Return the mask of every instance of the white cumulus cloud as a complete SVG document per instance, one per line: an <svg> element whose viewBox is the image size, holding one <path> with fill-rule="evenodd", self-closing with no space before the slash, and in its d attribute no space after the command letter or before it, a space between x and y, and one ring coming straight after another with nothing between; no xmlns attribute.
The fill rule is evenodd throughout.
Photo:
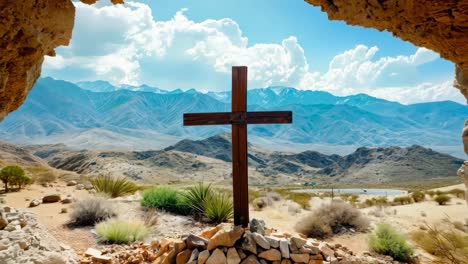
<svg viewBox="0 0 468 264"><path fill-rule="evenodd" d="M388 99L409 103L421 100L441 100L458 98L458 92L452 87L449 79L440 83L428 83L415 77L419 66L433 61L439 58L438 54L424 48L417 49L415 53L407 56L378 57L379 48L360 45L335 56L330 60L328 70L322 73L313 71L306 58L304 49L294 35L276 43L261 43L249 44L248 37L244 35L237 22L229 18L196 22L188 18L186 9L182 9L176 13L172 19L161 21L155 19L148 4L126 1L124 5L108 5L104 4L88 5L76 2L76 20L71 45L57 50L57 57L47 57L44 66L44 74L63 79L74 81L103 79L117 84L141 84L145 83L167 89L184 88L195 88L201 90L225 90L230 88L230 75L231 65L245 65L249 67L249 87L265 87L275 85L293 86L301 89L324 90L339 95L366 93Z"/></svg>

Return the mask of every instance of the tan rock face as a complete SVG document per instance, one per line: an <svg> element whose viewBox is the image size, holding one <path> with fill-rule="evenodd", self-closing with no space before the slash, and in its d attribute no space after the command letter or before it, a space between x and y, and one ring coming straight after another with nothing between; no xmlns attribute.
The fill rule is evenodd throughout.
<svg viewBox="0 0 468 264"><path fill-rule="evenodd" d="M329 20L342 20L351 25L375 28L381 31L386 30L405 41L409 41L418 46L426 47L439 53L442 57L456 63L454 87L455 85L468 100L468 0L387 0L383 1L377 0L304 0L310 4L321 7L322 11L327 12ZM466 153L468 153L468 128L466 125L462 136Z"/></svg>
<svg viewBox="0 0 468 264"><path fill-rule="evenodd" d="M0 121L10 112L16 110L22 103L30 90L41 73L41 68L45 55L54 55L56 46L68 45L71 38L75 15L75 9L71 0L38 1L34 0L22 0L20 1L0 1ZM124 0L112 0L113 4L122 3ZM84 3L94 3L96 0L83 0Z"/></svg>

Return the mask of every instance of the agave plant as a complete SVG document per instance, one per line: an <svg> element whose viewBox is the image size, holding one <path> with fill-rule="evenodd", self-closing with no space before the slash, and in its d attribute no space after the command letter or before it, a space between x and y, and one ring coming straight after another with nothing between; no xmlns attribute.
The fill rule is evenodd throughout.
<svg viewBox="0 0 468 264"><path fill-rule="evenodd" d="M196 185L192 187L188 188L187 192L184 193L184 196L188 205L189 205L195 215L200 216L204 214L205 210L205 204L208 199L213 195L213 189L210 184L205 184L201 182Z"/></svg>
<svg viewBox="0 0 468 264"><path fill-rule="evenodd" d="M109 195L113 198L135 193L139 188L137 184L130 180L124 177L114 177L109 174L105 175L101 175L94 178L89 178L88 180L96 191L97 192L104 193Z"/></svg>
<svg viewBox="0 0 468 264"><path fill-rule="evenodd" d="M232 218L233 214L233 202L230 196L225 193L217 192L213 192L213 194L209 196L207 200L205 201L205 205L204 216L210 220L211 222L218 223L224 222Z"/></svg>

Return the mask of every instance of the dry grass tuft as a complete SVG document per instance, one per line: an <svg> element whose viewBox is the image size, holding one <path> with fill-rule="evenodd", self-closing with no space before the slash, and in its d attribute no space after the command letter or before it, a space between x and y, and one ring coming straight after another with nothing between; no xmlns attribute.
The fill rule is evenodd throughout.
<svg viewBox="0 0 468 264"><path fill-rule="evenodd" d="M359 210L342 201L333 201L329 204L325 204L320 207L298 222L295 227L296 231L310 237L319 238L328 237L340 232L347 228L352 228L358 231L365 231L369 226L369 220L364 216L363 216Z"/></svg>

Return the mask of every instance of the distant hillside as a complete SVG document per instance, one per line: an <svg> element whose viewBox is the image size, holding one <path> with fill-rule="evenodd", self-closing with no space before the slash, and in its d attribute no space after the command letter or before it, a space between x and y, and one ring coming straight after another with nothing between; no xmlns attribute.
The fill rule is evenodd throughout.
<svg viewBox="0 0 468 264"><path fill-rule="evenodd" d="M182 113L229 111L230 93L200 93L193 89L184 92L180 90L167 91L145 85L141 86L113 86L109 83L101 81L75 84L48 78L44 78L39 80L20 109L10 114L0 124L0 138L10 142L25 144L65 143L75 148L97 149L104 148L136 150L161 149L184 138L197 139L204 138L229 131L229 126L182 127ZM412 145L449 146L461 146L459 135L468 112L467 107L450 101L408 105L391 102L362 94L342 97L319 91L303 91L286 87L274 87L270 88L248 90L249 110L293 110L293 125L249 125L249 135L276 142L287 142L305 144L320 144L370 146L408 146Z"/></svg>
<svg viewBox="0 0 468 264"><path fill-rule="evenodd" d="M352 154L344 156L334 155L327 155L313 151L294 153L275 152L249 145L249 180L251 184L270 185L292 185L313 182L321 184L360 185L364 186L369 185L390 183L395 184L436 181L453 182L457 180L456 171L464 161L417 145L405 148L396 147L374 148L360 148ZM202 140L183 140L172 146L160 151L131 151L71 150L62 145L51 145L31 146L27 147L33 154L47 161L49 165L60 169L73 171L82 174L93 175L105 173L124 176L146 183L168 183L194 181L231 181L231 148L229 135L224 134L215 136Z"/></svg>

